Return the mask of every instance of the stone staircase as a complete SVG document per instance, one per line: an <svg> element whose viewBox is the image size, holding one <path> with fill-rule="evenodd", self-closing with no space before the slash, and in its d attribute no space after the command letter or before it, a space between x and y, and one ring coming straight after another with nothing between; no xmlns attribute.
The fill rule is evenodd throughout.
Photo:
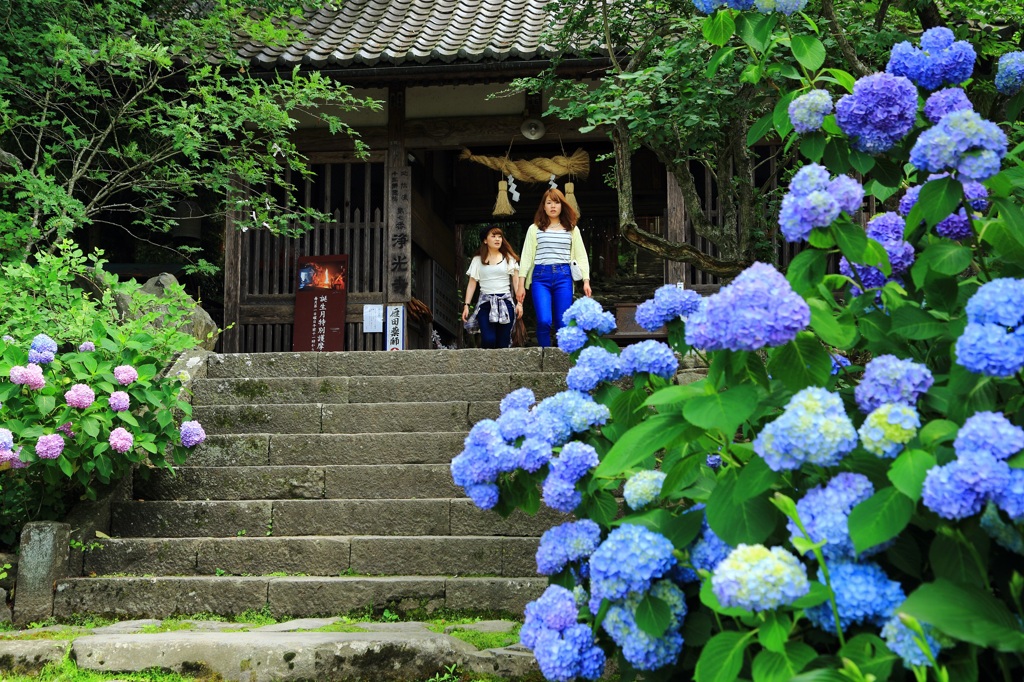
<svg viewBox="0 0 1024 682"><path fill-rule="evenodd" d="M206 362L206 378L194 380L194 416L203 423L209 438L175 474L160 469L137 472L130 499L112 504L110 536L85 555L83 576L58 581L53 615L96 614L135 619L207 612L223 615L265 609L277 617L308 617L364 611L430 612L442 609L521 613L525 603L541 593L547 582L536 575L534 555L540 533L566 518L544 508L534 518L517 513L506 519L477 509L451 481L449 467L472 423L498 414L498 402L510 391L526 385L541 399L563 389L568 357L556 349L481 350L213 355Z"/></svg>

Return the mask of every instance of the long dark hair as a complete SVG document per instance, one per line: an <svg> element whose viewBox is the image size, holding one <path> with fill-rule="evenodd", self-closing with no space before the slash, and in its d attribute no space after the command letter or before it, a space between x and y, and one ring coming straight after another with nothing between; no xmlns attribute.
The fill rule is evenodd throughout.
<svg viewBox="0 0 1024 682"><path fill-rule="evenodd" d="M500 227L494 226L487 230L477 254L481 260L481 264L486 264L489 253L488 246L486 240L493 232L497 231L502 236L502 244L499 250L504 258L519 261L519 257Z"/></svg>
<svg viewBox="0 0 1024 682"><path fill-rule="evenodd" d="M561 224L565 227L567 231L571 231L576 225L578 218L577 214L570 204L568 204L565 197L561 191L557 189L548 189L541 198L540 203L534 218L534 223L542 231L547 229L550 224L550 220L544 209L546 201L550 198L558 201L561 205Z"/></svg>

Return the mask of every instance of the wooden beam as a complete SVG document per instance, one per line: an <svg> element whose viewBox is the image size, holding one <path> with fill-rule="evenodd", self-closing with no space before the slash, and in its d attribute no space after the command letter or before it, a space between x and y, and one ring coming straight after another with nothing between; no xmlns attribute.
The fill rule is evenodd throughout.
<svg viewBox="0 0 1024 682"><path fill-rule="evenodd" d="M224 264L224 332L222 338L222 351L228 353L239 352L241 335L239 313L241 290L240 286L241 272L241 263L240 234L235 225L235 214L234 210L228 210L225 215Z"/></svg>
<svg viewBox="0 0 1024 682"><path fill-rule="evenodd" d="M666 169L667 217L667 240L679 243L686 241L685 216L685 206L681 189L670 171ZM688 277L689 264L665 260L665 281L669 283L686 282Z"/></svg>
<svg viewBox="0 0 1024 682"><path fill-rule="evenodd" d="M411 170L408 166L404 136L405 124L405 87L400 85L389 87L388 116L388 153L385 165L385 174L387 186L386 207L386 282L387 300L389 304L407 303L411 299L412 277L412 203Z"/></svg>

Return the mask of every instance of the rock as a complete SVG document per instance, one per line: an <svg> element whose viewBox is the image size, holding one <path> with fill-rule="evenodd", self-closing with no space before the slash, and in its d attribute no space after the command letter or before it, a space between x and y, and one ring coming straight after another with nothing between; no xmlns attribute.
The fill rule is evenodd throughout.
<svg viewBox="0 0 1024 682"><path fill-rule="evenodd" d="M70 525L65 523L47 522L30 522L24 526L21 536L21 550L14 616L16 623L21 624L45 620L53 614L53 593L55 581L66 577L69 569Z"/></svg>
<svg viewBox="0 0 1024 682"><path fill-rule="evenodd" d="M219 335L219 330L209 314L197 303L193 301L192 322L191 326L184 329L197 339L197 345L207 350L213 350ZM169 297L171 291L180 286L175 277L168 273L163 273L149 280L141 287L140 291L161 298ZM163 306L157 306L165 311L167 308Z"/></svg>
<svg viewBox="0 0 1024 682"><path fill-rule="evenodd" d="M0 589L0 624L4 623L8 623L12 621L12 614L10 609L7 605L7 593L5 589Z"/></svg>

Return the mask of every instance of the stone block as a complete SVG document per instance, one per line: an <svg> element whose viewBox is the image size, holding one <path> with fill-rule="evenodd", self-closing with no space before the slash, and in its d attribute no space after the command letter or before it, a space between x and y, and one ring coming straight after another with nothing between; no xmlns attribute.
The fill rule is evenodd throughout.
<svg viewBox="0 0 1024 682"><path fill-rule="evenodd" d="M190 452L183 468L194 466L214 467L219 466L260 466L269 464L270 435L265 434L232 434L228 435L209 435L205 441Z"/></svg>
<svg viewBox="0 0 1024 682"><path fill-rule="evenodd" d="M117 618L166 618L177 615L212 613L226 616L235 615L249 609L260 610L266 603L268 578L192 577L116 578L80 578L63 580L57 583L53 615L59 618L85 613Z"/></svg>
<svg viewBox="0 0 1024 682"><path fill-rule="evenodd" d="M452 610L469 611L484 611L506 613L516 615L523 613L528 602L536 599L544 592L548 583L547 578L448 578L446 582L446 592L445 607Z"/></svg>
<svg viewBox="0 0 1024 682"><path fill-rule="evenodd" d="M478 400L494 401L502 398L509 392L509 374L483 373L472 374L452 374L354 377L350 379L348 402L354 403L419 402L442 402L454 399L471 401Z"/></svg>
<svg viewBox="0 0 1024 682"><path fill-rule="evenodd" d="M325 497L329 499L403 499L464 497L462 490L453 483L449 464L413 464L409 465L355 465L325 468Z"/></svg>
<svg viewBox="0 0 1024 682"><path fill-rule="evenodd" d="M451 535L464 535L538 537L551 527L575 519L571 514L562 514L544 506L533 517L517 510L506 518L501 517L493 512L479 509L468 499L451 499Z"/></svg>
<svg viewBox="0 0 1024 682"><path fill-rule="evenodd" d="M539 545L539 538L527 537L503 537L502 542L502 570L501 575L507 577L537 577L536 551Z"/></svg>
<svg viewBox="0 0 1024 682"><path fill-rule="evenodd" d="M463 442L467 431L463 431L412 434L400 433L283 435L270 436L270 465L357 465L380 464L448 464L463 448Z"/></svg>
<svg viewBox="0 0 1024 682"><path fill-rule="evenodd" d="M323 406L323 433L376 433L447 432L468 430L467 402L442 402L436 403L411 402L384 404L343 404ZM283 433L297 433L301 431L288 430Z"/></svg>
<svg viewBox="0 0 1024 682"><path fill-rule="evenodd" d="M319 354L319 375L324 376L374 376L431 375L477 373L484 371L501 373L542 371L542 353L540 348L505 349L415 350L384 353L376 352L343 352Z"/></svg>
<svg viewBox="0 0 1024 682"><path fill-rule="evenodd" d="M255 378L209 379L197 381L193 386L194 398L195 403L206 405L241 405L319 403L343 403L349 401L349 379L345 377L285 377L281 378Z"/></svg>
<svg viewBox="0 0 1024 682"><path fill-rule="evenodd" d="M486 419L496 419L500 414L500 401L482 401L480 402L474 402L469 404L468 417L468 423L470 427L480 421Z"/></svg>
<svg viewBox="0 0 1024 682"><path fill-rule="evenodd" d="M241 405L219 406L201 405L194 408L193 416L203 424L205 431L209 434L254 433L319 433L321 429L321 405L313 403L292 405Z"/></svg>
<svg viewBox="0 0 1024 682"><path fill-rule="evenodd" d="M199 540L197 554L197 571L201 574L213 575L219 570L236 575L267 575L275 573L300 574L319 576L336 576L348 570L350 565L350 537L237 537Z"/></svg>
<svg viewBox="0 0 1024 682"><path fill-rule="evenodd" d="M376 575L502 575L502 539L481 537L443 537L352 537L351 569L357 574Z"/></svg>
<svg viewBox="0 0 1024 682"><path fill-rule="evenodd" d="M149 471L137 470L135 475L134 496L148 500L169 500L212 499L216 500L287 499L297 498L318 499L324 496L324 469L305 466L262 466L258 467L198 467L184 468L174 472L163 470Z"/></svg>
<svg viewBox="0 0 1024 682"><path fill-rule="evenodd" d="M196 560L198 541L191 539L121 539L114 538L100 541L100 547L85 553L85 574L94 573L98 575L115 574L142 575L190 575L196 573Z"/></svg>
<svg viewBox="0 0 1024 682"><path fill-rule="evenodd" d="M334 535L447 535L449 528L449 500L319 500L315 501L281 500L273 501L273 535L278 536Z"/></svg>
<svg viewBox="0 0 1024 682"><path fill-rule="evenodd" d="M566 390L566 375L562 373L519 373L511 375L510 391L524 387L532 390L538 402L557 393Z"/></svg>
<svg viewBox="0 0 1024 682"><path fill-rule="evenodd" d="M209 357L207 372L208 378L234 378L239 377L254 378L277 377L317 377L317 353L282 353L219 354Z"/></svg>
<svg viewBox="0 0 1024 682"><path fill-rule="evenodd" d="M39 672L46 665L52 663L58 663L64 659L73 644L69 641L53 640L12 640L0 641L0 679L8 679L8 675L13 676L33 675Z"/></svg>
<svg viewBox="0 0 1024 682"><path fill-rule="evenodd" d="M236 536L241 531L255 535L263 535L271 525L271 501L252 500L248 501L161 501L120 503L114 505L111 531L112 535L123 537L225 537Z"/></svg>
<svg viewBox="0 0 1024 682"><path fill-rule="evenodd" d="M543 349L543 354L542 371L547 372L554 372L564 374L572 367L573 363L569 355L557 347L554 346Z"/></svg>
<svg viewBox="0 0 1024 682"><path fill-rule="evenodd" d="M270 580L268 596L271 612L276 616L344 615L349 613L370 611L379 614L385 609L400 613L422 609L428 613L443 607L445 602L445 577L393 577L363 578L359 577L311 578L275 578Z"/></svg>
<svg viewBox="0 0 1024 682"><path fill-rule="evenodd" d="M71 529L68 523L46 522L28 522L23 528L20 540L20 554L18 580L13 618L18 625L25 625L31 622L44 620L53 615L54 593L54 582L68 576Z"/></svg>

